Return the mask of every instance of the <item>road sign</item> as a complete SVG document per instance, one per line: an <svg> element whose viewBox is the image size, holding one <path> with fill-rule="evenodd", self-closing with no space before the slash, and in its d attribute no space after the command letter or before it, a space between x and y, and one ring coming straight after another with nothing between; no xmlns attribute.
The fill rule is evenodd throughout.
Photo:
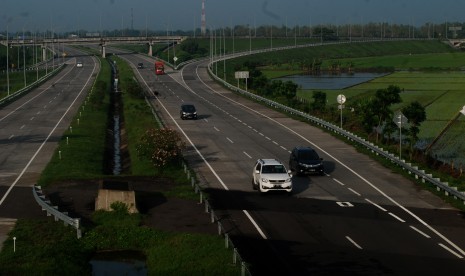
<svg viewBox="0 0 465 276"><path fill-rule="evenodd" d="M176 57L177 56L173 57L174 62L175 62L179 59Z"/></svg>
<svg viewBox="0 0 465 276"><path fill-rule="evenodd" d="M242 79L246 78L245 79L249 78L249 71L236 71L235 74L235 78L238 79Z"/></svg>
<svg viewBox="0 0 465 276"><path fill-rule="evenodd" d="M395 113L393 120L394 123L400 128L404 125L408 123L408 121L407 117L405 117L403 113L399 111L400 112Z"/></svg>
<svg viewBox="0 0 465 276"><path fill-rule="evenodd" d="M462 110L459 112L462 113L464 116L465 114L465 106L463 106Z"/></svg>
<svg viewBox="0 0 465 276"><path fill-rule="evenodd" d="M346 98L343 94L339 94L337 97L337 102L341 105L345 103L346 102Z"/></svg>

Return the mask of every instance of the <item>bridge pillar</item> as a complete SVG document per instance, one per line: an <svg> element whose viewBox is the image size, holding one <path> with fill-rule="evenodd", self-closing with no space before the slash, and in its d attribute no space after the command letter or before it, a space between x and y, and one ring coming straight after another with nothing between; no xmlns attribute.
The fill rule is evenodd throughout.
<svg viewBox="0 0 465 276"><path fill-rule="evenodd" d="M105 58L106 56L106 47L104 43L101 44L101 49L102 57Z"/></svg>
<svg viewBox="0 0 465 276"><path fill-rule="evenodd" d="M41 46L42 52L42 61L46 61L47 57L47 54L45 45L43 45Z"/></svg>
<svg viewBox="0 0 465 276"><path fill-rule="evenodd" d="M149 44L149 50L148 55L151 56L153 55L152 43L150 41Z"/></svg>

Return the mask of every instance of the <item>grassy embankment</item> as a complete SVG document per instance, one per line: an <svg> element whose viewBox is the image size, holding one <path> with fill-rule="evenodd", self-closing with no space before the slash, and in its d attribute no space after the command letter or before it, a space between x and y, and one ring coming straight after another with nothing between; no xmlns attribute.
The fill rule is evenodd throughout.
<svg viewBox="0 0 465 276"><path fill-rule="evenodd" d="M96 212L94 216L94 225L85 230L81 239L76 239L76 233L72 228L63 226L63 222L55 222L51 219L24 220L20 219L6 242L0 255L1 274L25 275L31 273L38 274L91 275L91 268L89 262L94 252L105 250L140 250L145 256L149 275L177 275L196 274L239 275L239 267L231 265L232 253L224 248L224 240L219 236L167 232L141 226L142 215L130 215L120 211L111 213ZM110 102L108 93L110 84L110 67L107 61L102 60L102 69L91 92L72 123L72 127L63 136L50 162L39 179L39 185L53 185L70 180L102 178L105 137ZM144 100L132 98L124 94L124 111L131 154L132 175L156 175L156 171L145 161L138 160L133 148L143 130L149 127L156 127L156 123ZM179 177L173 190L167 193L165 197L194 197L192 189L183 176L183 170L174 168L170 172ZM132 73L127 65L118 60L120 75L132 80ZM13 237L16 237L16 252L13 252ZM124 87L125 78L122 82Z"/></svg>

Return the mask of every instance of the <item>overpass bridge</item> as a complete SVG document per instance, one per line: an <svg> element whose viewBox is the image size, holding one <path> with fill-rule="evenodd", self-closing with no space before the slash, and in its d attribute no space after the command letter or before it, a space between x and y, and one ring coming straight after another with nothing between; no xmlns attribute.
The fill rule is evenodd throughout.
<svg viewBox="0 0 465 276"><path fill-rule="evenodd" d="M116 44L149 44L149 55L152 56L152 44L177 44L188 38L181 36L152 36L150 37L81 37L59 38L47 38L23 39L1 40L0 43L8 47L16 47L38 45L42 45L42 54L44 61L46 58L46 49L48 45L56 44L77 45L93 45L98 44L101 48L102 57L105 57L106 53L105 50L107 45Z"/></svg>

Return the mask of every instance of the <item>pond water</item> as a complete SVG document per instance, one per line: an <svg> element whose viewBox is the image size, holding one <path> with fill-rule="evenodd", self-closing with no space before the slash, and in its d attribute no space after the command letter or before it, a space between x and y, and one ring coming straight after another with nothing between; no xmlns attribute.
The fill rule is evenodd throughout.
<svg viewBox="0 0 465 276"><path fill-rule="evenodd" d="M334 90L343 89L369 81L373 79L387 75L386 73L355 73L351 74L345 73L337 74L321 73L323 74L313 75L306 74L296 75L292 75L276 79L286 81L291 81L293 82L303 89L315 89Z"/></svg>
<svg viewBox="0 0 465 276"><path fill-rule="evenodd" d="M147 268L145 262L145 258L140 252L134 251L111 251L107 252L100 252L96 254L90 262L92 269L92 275L98 276L115 275L138 276L146 276L148 273Z"/></svg>

